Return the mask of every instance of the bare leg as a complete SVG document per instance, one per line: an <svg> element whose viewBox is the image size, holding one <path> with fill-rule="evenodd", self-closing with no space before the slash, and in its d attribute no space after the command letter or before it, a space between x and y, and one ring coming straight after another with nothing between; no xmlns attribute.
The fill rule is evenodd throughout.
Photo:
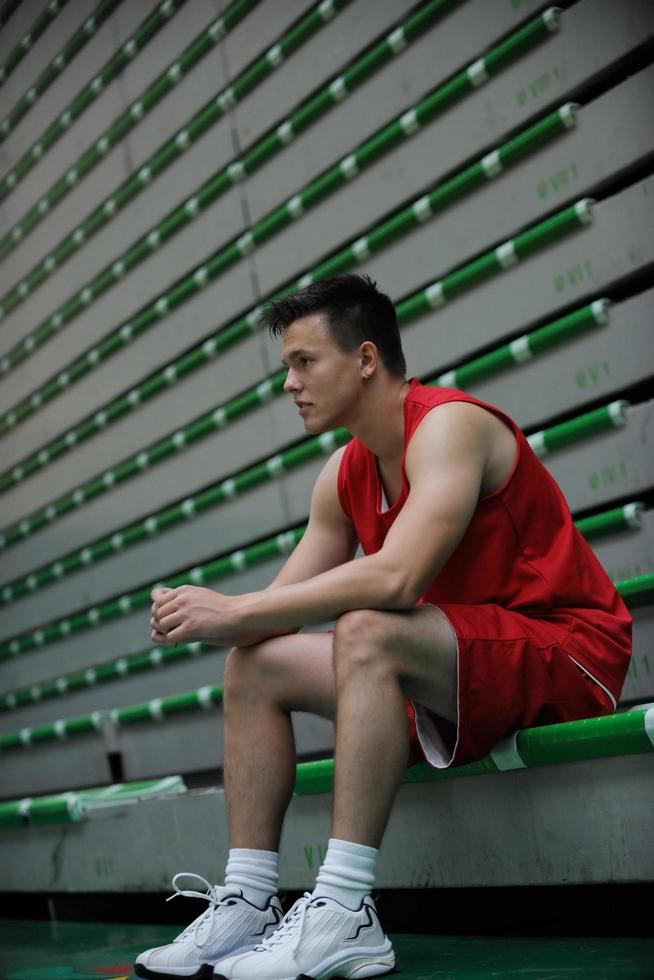
<svg viewBox="0 0 654 980"><path fill-rule="evenodd" d="M404 697L412 697L450 721L456 721L456 638L444 615L431 606L405 613L391 613L363 610L346 614L338 622L335 639L335 662L337 682L337 703L333 837L374 847L380 846L392 805L404 773L409 747L408 728Z"/></svg>
<svg viewBox="0 0 654 980"><path fill-rule="evenodd" d="M336 634L301 634L268 640L256 646L235 649L229 654L225 675L225 780L231 847L278 850L283 819L293 791L296 759L290 712L298 709L334 719L338 700L334 806L332 837L379 847L396 792L402 780L408 752L408 734L404 697L411 697L450 721L456 721L456 638L444 615L431 606L405 613L360 610L345 615L338 621Z"/></svg>
<svg viewBox="0 0 654 980"><path fill-rule="evenodd" d="M267 640L253 647L237 648L231 651L226 664L224 694L224 775L229 824L230 846L274 851L278 850L284 816L292 795L295 778L296 756L290 712L296 710L308 711L333 720L335 713L335 688L333 664L333 638L331 634L299 634Z"/></svg>

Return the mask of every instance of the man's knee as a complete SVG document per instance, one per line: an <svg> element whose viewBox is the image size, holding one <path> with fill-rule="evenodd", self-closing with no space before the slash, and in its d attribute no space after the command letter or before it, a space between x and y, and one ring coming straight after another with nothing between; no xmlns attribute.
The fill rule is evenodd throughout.
<svg viewBox="0 0 654 980"><path fill-rule="evenodd" d="M334 638L334 662L337 676L342 676L360 668L369 669L374 666L380 669L386 669L388 665L385 655L390 649L390 627L388 614L377 610L361 609L344 613L337 621Z"/></svg>
<svg viewBox="0 0 654 980"><path fill-rule="evenodd" d="M456 637L445 613L433 606L422 606L407 613L391 611L362 609L349 612L340 617L336 625L334 644L334 663L337 676L341 681L361 667L370 677L375 672L395 676L402 684L408 679L424 673L426 660L429 672L456 670Z"/></svg>
<svg viewBox="0 0 654 980"><path fill-rule="evenodd" d="M223 690L223 702L226 710L234 704L254 696L258 698L266 682L267 665L270 659L270 640L265 640L251 646L231 648L226 658L224 671Z"/></svg>

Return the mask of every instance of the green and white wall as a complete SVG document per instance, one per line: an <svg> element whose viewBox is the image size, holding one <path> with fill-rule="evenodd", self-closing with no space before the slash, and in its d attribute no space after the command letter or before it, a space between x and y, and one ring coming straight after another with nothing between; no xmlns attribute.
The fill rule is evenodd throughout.
<svg viewBox="0 0 654 980"><path fill-rule="evenodd" d="M654 278L654 136L650 116L654 84L654 10L648 0L579 0L551 8L536 0L172 0L23 2L0 29L0 796L4 799L174 774L214 777L222 764L221 683L225 651L194 644L166 651L149 647L149 591L155 583L195 582L233 593L265 586L303 532L311 486L327 454L348 437L340 431L309 439L283 391L278 351L256 325L261 302L318 278L348 269L369 272L397 304L410 372L429 382L460 386L512 413L560 483L583 532L634 608L636 655L623 697L628 705L654 697L654 444L651 381ZM301 758L330 751L331 727L303 716L296 723Z"/></svg>

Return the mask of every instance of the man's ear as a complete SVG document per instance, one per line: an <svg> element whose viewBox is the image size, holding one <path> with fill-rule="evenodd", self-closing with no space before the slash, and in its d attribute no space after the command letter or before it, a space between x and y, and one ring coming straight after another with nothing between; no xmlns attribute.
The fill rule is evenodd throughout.
<svg viewBox="0 0 654 980"><path fill-rule="evenodd" d="M361 372L363 380L370 380L377 371L380 359L378 349L374 343L370 341L364 341L361 345L359 350L361 362Z"/></svg>

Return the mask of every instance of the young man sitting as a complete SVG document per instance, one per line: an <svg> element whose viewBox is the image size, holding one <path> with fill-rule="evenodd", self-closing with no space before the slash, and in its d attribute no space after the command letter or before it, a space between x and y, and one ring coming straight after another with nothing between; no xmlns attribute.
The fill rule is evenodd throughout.
<svg viewBox="0 0 654 980"><path fill-rule="evenodd" d="M439 769L480 759L503 737L518 729L614 712L627 669L630 646L630 617L614 587L575 527L563 495L514 422L501 411L459 391L425 386L408 379L393 303L366 277L348 275L313 284L267 309L268 326L282 341L287 393L293 398L307 433L314 435L343 425L354 438L328 460L314 486L307 532L274 581L263 591L232 597L194 586L154 590L151 622L153 642L168 645L197 640L234 645L226 660L224 687L224 767L231 842L224 887L206 884L209 908L170 945L140 955L135 969L140 977L220 978L251 980L379 976L392 970L396 961L371 899L378 849L407 764L423 758ZM335 778L331 839L313 891L304 895L283 919L276 893L278 851L283 819L293 791L296 761L291 712L311 712L336 721ZM297 632L301 628L334 620L333 632ZM353 557L359 543L365 556Z"/></svg>

